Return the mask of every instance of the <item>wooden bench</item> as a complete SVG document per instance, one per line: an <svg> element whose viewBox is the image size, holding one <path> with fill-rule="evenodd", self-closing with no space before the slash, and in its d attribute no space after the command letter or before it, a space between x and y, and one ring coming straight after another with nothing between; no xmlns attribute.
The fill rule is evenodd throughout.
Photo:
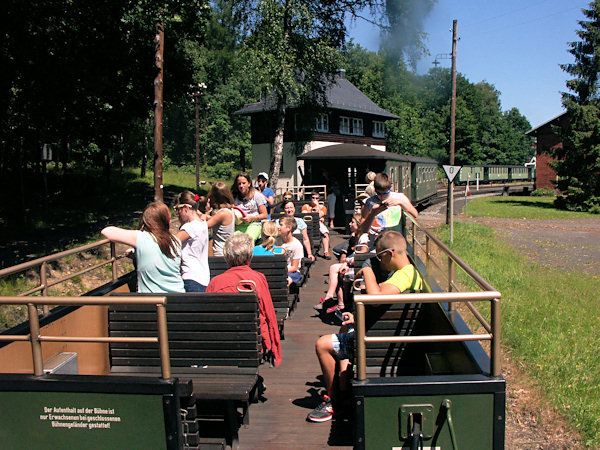
<svg viewBox="0 0 600 450"><path fill-rule="evenodd" d="M321 247L322 240L319 225L319 212L309 213L302 213L297 211L294 217L302 218L305 222L307 226L307 231L313 254L316 255Z"/></svg>
<svg viewBox="0 0 600 450"><path fill-rule="evenodd" d="M284 339L284 322L295 305L290 303L288 298L287 273L287 256L283 254L281 255L262 255L253 257L250 266L253 269L261 273L266 277L277 318L281 339ZM212 278L225 272L229 267L224 258L213 256L209 258L210 277Z"/></svg>
<svg viewBox="0 0 600 450"><path fill-rule="evenodd" d="M224 424L225 438L230 446L237 446L238 408L245 424L248 420L248 409L250 401L256 396L258 380L258 369L261 359L261 346L258 301L255 293L210 294L206 293L167 293L167 322L172 376L191 381L197 409L203 409L210 414L209 420L214 420L213 414L218 411L217 418ZM110 343L111 374L122 375L158 375L160 371L159 351L157 344L137 343ZM153 306L114 305L109 308L109 336L134 337L156 332L156 314Z"/></svg>

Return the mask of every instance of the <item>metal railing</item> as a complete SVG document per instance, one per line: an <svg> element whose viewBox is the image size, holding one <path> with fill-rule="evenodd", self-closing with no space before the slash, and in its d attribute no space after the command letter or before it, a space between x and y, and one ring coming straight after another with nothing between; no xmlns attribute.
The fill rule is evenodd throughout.
<svg viewBox="0 0 600 450"><path fill-rule="evenodd" d="M163 378L171 378L171 371L167 327L166 305L167 297L157 295L150 297L121 297L117 298L95 297L34 297L24 298L19 296L5 297L0 297L0 305L27 305L30 333L26 335L16 335L0 334L0 342L28 341L31 343L34 375L39 376L43 374L42 342L73 342L96 343L111 343L115 342L130 343L155 343L159 345L161 364L161 373ZM116 304L123 305L142 305L155 304L157 311L157 323L158 331L157 336L143 337L100 337L78 336L42 336L39 321L37 306L46 304L59 305L76 305L80 306L95 305L112 305Z"/></svg>
<svg viewBox="0 0 600 450"><path fill-rule="evenodd" d="M425 260L425 271L428 275L433 267L443 279L447 292L423 293L392 295L358 295L354 296L356 319L357 376L360 381L366 379L366 344L375 342L396 343L478 341L490 340L490 371L492 376L499 376L501 368L500 355L501 317L500 304L501 294L437 238L421 227L405 212L401 226L404 235L410 246L410 255L414 262L419 257L418 250L420 250ZM453 310L456 302L463 302L486 332L479 334L436 335L381 337L367 336L365 326L365 305L427 303L447 303L449 311ZM455 281L455 271L457 266L482 290L478 292L461 292ZM472 303L482 301L490 301L490 324ZM446 265L440 263L434 255L432 244L436 246L439 253L446 256Z"/></svg>
<svg viewBox="0 0 600 450"><path fill-rule="evenodd" d="M298 186L290 186L282 188L275 188L275 198L277 203L283 199L283 194L288 191L292 192L293 196L293 200L297 200L299 201L303 200L310 204L310 195L312 190L316 190L319 192L322 201L325 201L327 197L327 190L326 185L302 185Z"/></svg>
<svg viewBox="0 0 600 450"><path fill-rule="evenodd" d="M30 261L0 270L0 279L12 275L37 268L40 280L39 285L19 294L18 297L27 296L39 292L44 297L48 297L48 289L56 285L80 276L111 263L112 281L117 278L116 262L127 255L123 255L117 256L115 243L104 238L103 240L61 252L46 256ZM106 260L59 279L48 282L48 264L70 256L78 254L99 248L108 244L110 245L110 258ZM43 303L43 313L48 314L51 303Z"/></svg>

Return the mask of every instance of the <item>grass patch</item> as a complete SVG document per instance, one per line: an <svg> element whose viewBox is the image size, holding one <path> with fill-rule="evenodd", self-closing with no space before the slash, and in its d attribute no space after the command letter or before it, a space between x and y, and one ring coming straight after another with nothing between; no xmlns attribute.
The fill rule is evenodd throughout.
<svg viewBox="0 0 600 450"><path fill-rule="evenodd" d="M467 214L476 217L486 217L540 219L572 219L593 217L597 218L599 216L589 213L568 211L554 208L554 197L539 197L511 196L509 197L490 197L478 198L468 202L467 209Z"/></svg>
<svg viewBox="0 0 600 450"><path fill-rule="evenodd" d="M544 268L527 261L525 257L499 240L492 229L478 224L454 223L454 243L449 247L454 251L476 271L502 293L502 337L504 344L511 348L511 354L522 362L528 371L546 393L554 407L563 412L584 438L587 446L592 447L600 441L600 352L596 349L600 331L600 302L597 294L600 290L600 276L572 273ZM448 231L445 226L441 233L445 242L449 242Z"/></svg>

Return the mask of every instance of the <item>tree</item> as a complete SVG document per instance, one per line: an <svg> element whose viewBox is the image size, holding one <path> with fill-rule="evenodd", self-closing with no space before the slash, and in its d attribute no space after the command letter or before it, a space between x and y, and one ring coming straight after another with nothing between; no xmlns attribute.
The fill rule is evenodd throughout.
<svg viewBox="0 0 600 450"><path fill-rule="evenodd" d="M568 124L565 130L559 130L563 143L563 147L554 151L557 160L553 165L559 177L557 187L563 193L555 200L558 206L568 209L600 213L600 104L598 79L600 70L600 0L590 2L589 9L582 10L587 20L578 21L581 28L577 33L581 41L571 42L569 52L576 58L574 63L561 65L561 68L575 78L567 81L566 86L571 92L562 92L563 104L567 110Z"/></svg>
<svg viewBox="0 0 600 450"><path fill-rule="evenodd" d="M319 11L317 7L320 2L301 2L293 0L265 0L260 2L256 16L250 19L251 29L243 48L248 73L253 74L257 85L263 89L263 95L271 97L275 104L275 125L274 148L270 166L270 178L272 186L277 186L283 153L283 139L285 124L285 112L289 102L299 105L323 103L326 81L333 81L333 75L339 64L339 55L336 50L344 41L343 11L336 12L334 8L330 6L327 12Z"/></svg>
<svg viewBox="0 0 600 450"><path fill-rule="evenodd" d="M273 186L277 185L282 157L286 107L291 106L315 112L326 106L325 92L341 63L340 51L346 36L345 18L349 16L356 18L367 8L384 29L390 30L392 25L399 24L410 8L404 8L410 3L406 0L312 0L308 1L292 0L248 0L241 3L243 12L248 15L248 33L245 40L244 51L247 63L247 73L253 75L256 83L264 89L262 93L264 98L269 98L275 106L275 125L274 146L270 170L270 179ZM403 46L415 46L422 43L423 33L417 33ZM433 0L426 3L434 4Z"/></svg>

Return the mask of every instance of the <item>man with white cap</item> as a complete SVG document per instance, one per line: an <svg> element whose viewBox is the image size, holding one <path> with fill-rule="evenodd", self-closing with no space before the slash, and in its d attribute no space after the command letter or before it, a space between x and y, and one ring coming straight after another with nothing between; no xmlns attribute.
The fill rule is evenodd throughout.
<svg viewBox="0 0 600 450"><path fill-rule="evenodd" d="M268 216L268 219L271 219L271 209L274 203L275 197L274 191L268 186L268 182L269 178L267 172L260 172L257 177L257 188L262 194L265 197Z"/></svg>

